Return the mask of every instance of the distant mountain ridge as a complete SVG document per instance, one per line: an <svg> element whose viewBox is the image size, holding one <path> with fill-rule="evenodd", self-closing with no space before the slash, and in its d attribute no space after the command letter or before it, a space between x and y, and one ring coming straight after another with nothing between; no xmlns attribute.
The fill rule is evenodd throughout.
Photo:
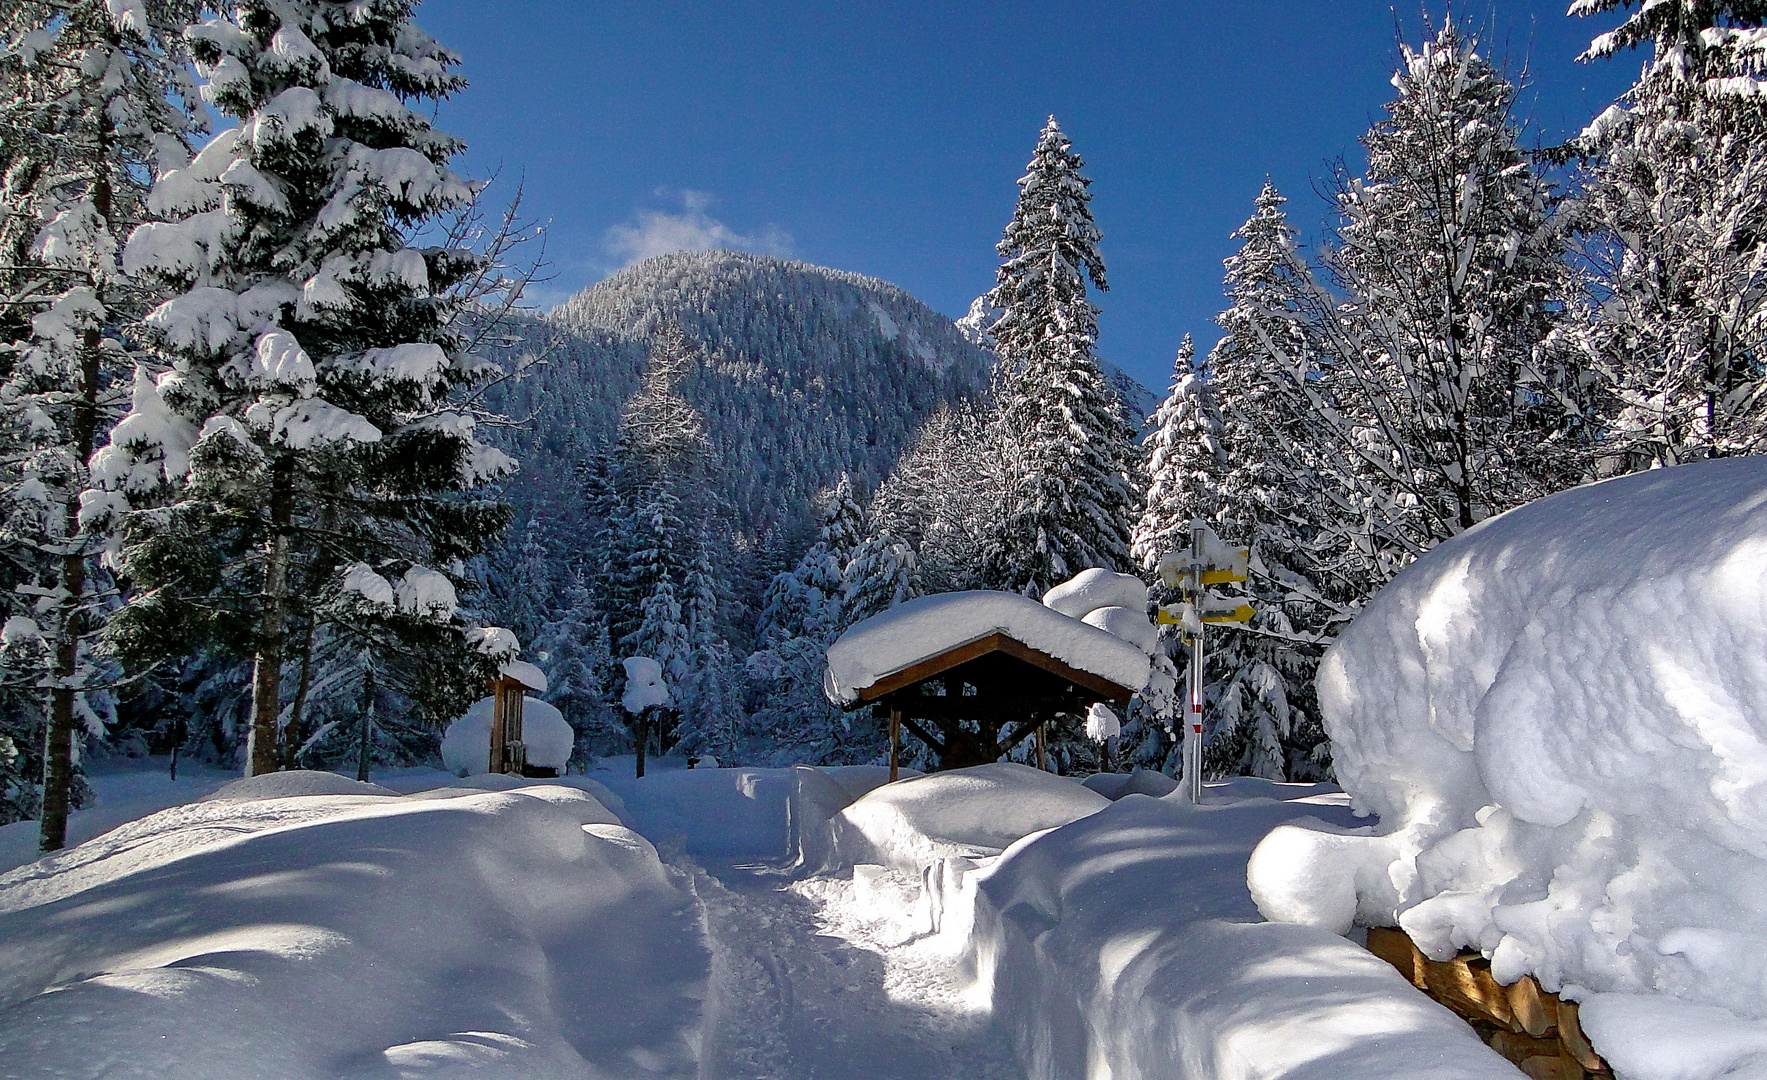
<svg viewBox="0 0 1767 1080"><path fill-rule="evenodd" d="M588 510L581 467L612 442L622 405L637 387L651 336L664 320L674 320L700 345L700 358L682 381L682 394L703 414L717 464L715 485L728 513L731 572L736 595L797 558L813 530L815 497L847 471L860 491L871 491L890 470L925 418L941 405L984 398L995 356L952 321L896 286L858 274L768 256L714 250L676 253L646 260L578 293L544 316L519 326L520 349L551 347L548 362L502 388L495 406L530 422L509 432L508 447L522 464L506 494L515 512L505 551L490 564L528 569L492 582L492 610L512 604L544 611L547 599L526 594L561 587L585 529L600 528ZM538 552L559 565L546 572L532 566ZM1133 415L1146 411L1139 399L1127 403ZM551 585L536 584L536 576L553 576Z"/></svg>

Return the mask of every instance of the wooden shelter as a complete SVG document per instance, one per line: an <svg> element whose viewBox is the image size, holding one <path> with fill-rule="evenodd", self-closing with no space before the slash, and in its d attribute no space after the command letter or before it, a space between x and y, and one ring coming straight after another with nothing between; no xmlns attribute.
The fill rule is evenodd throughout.
<svg viewBox="0 0 1767 1080"><path fill-rule="evenodd" d="M530 766L527 761L526 746L523 740L523 717L525 696L528 691L545 692L547 685L545 677L534 665L518 661L513 661L504 665L498 676L487 683L494 701L490 732L489 771L529 777L554 777L559 774L557 768Z"/></svg>
<svg viewBox="0 0 1767 1080"><path fill-rule="evenodd" d="M888 721L890 733L890 778L897 777L901 729L905 727L938 755L940 771L995 762L1027 738L1037 737L1039 767L1047 768L1045 727L1057 714L1083 715L1092 703L1126 706L1136 689L1080 669L1020 641L1004 630L952 646L892 673L859 690L848 708L871 707Z"/></svg>

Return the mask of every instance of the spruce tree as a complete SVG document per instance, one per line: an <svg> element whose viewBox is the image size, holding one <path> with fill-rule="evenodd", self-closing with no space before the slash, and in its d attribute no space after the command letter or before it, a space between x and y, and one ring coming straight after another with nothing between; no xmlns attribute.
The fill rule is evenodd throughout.
<svg viewBox="0 0 1767 1080"><path fill-rule="evenodd" d="M546 700L558 708L576 734L576 756L582 758L611 751L616 733L623 740L623 722L616 717L610 689L614 674L612 647L587 575L576 572L568 580L562 593L563 602L555 617L543 625L533 644L532 654L547 676Z"/></svg>
<svg viewBox="0 0 1767 1080"><path fill-rule="evenodd" d="M1211 385L1196 360L1193 340L1186 334L1177 353L1168 394L1148 420L1148 429L1143 446L1147 490L1132 538L1132 555L1144 575L1153 575L1163 554L1189 547L1191 522L1195 518L1212 518L1221 476L1227 465L1221 438L1222 422Z"/></svg>
<svg viewBox="0 0 1767 1080"><path fill-rule="evenodd" d="M648 656L662 665L680 719L676 730L658 733L665 750L678 741L686 754L728 754L737 724L732 653L723 635L722 598L712 563L713 551L726 547L716 539L717 505L710 492L711 450L701 414L681 395L680 386L697 356L697 346L678 324L664 321L653 336L649 361L639 388L623 410L609 485L592 469L587 478L593 500L613 503L609 557L609 622L619 657Z"/></svg>
<svg viewBox="0 0 1767 1080"><path fill-rule="evenodd" d="M1318 661L1331 634L1367 593L1369 583L1355 572L1363 563L1342 551L1344 490L1335 487L1330 432L1317 408L1318 359L1306 319L1319 290L1296 248L1295 233L1285 217L1283 198L1268 181L1256 200L1254 215L1235 234L1243 247L1225 261L1228 308L1216 319L1227 333L1209 354L1210 381L1222 415L1221 438L1226 463L1216 487L1212 525L1220 537L1249 548L1249 575L1244 588L1257 612L1249 626L1213 635L1209 661L1215 725L1204 763L1216 775L1257 775L1277 779L1311 779L1325 776L1327 752L1311 689Z"/></svg>
<svg viewBox="0 0 1767 1080"><path fill-rule="evenodd" d="M1107 289L1097 227L1089 210L1089 180L1079 173L1083 163L1052 116L1045 126L1020 187L1018 205L997 249L1003 260L988 302L1002 311L988 331L1001 358L994 382L1008 471L1005 505L987 554L986 578L996 587L1038 594L1089 566L1121 569L1128 564L1132 501L1128 477L1134 467L1133 435L1109 392L1095 354L1098 312L1087 296L1087 281L1101 291Z"/></svg>
<svg viewBox="0 0 1767 1080"><path fill-rule="evenodd" d="M413 24L411 0L384 0L345 6L314 0L243 0L186 32L210 101L236 124L212 139L186 165L161 172L147 204L153 220L133 231L124 252L124 269L179 291L147 316L146 327L167 369L157 380L137 380L134 407L94 466L101 489L124 491L146 470L189 464L175 500L165 509L123 511L121 569L143 589L114 624L124 653L150 659L174 638L245 642L253 658L252 718L246 756L250 774L276 769L282 677L292 630L358 564L400 581L459 581L450 569L482 549L505 521L501 506L471 497L473 488L514 468L510 458L476 438L477 411L458 394L496 371L466 350L462 313L487 260L460 248L411 246L416 231L473 203L474 188L447 167L460 145L418 111L461 88L457 57ZM420 624L447 622L442 604L396 612L420 638ZM448 662L460 671L490 661L466 651Z"/></svg>
<svg viewBox="0 0 1767 1080"><path fill-rule="evenodd" d="M851 622L843 603L847 568L852 564L866 530L864 513L854 497L851 478L844 473L834 487L824 493L822 522L816 540L791 571L776 576L767 592L758 630L759 649L748 658L744 667L760 686L761 702L752 719L755 732L771 747L777 760L814 761L831 764L864 761L875 748L872 741L854 736L851 717L829 703L822 690L827 648Z"/></svg>
<svg viewBox="0 0 1767 1080"><path fill-rule="evenodd" d="M1519 147L1512 111L1516 88L1451 25L1417 50L1405 45L1388 114L1365 135L1367 174L1343 182L1337 197L1338 224L1327 261L1346 300L1335 316L1322 315L1318 328L1333 337L1329 368L1332 414L1375 543L1373 575L1378 584L1419 553L1496 513L1575 482L1583 470L1577 442L1588 433L1553 383L1563 381L1546 354L1565 291L1562 238L1550 223L1555 197Z"/></svg>
<svg viewBox="0 0 1767 1080"><path fill-rule="evenodd" d="M1638 81L1570 145L1583 159L1583 183L1567 214L1583 235L1593 320L1584 337L1603 374L1608 418L1604 472L1767 450L1767 318L1767 240L1759 223L1767 216L1767 107L1761 94L1762 51L1753 38L1767 18L1767 4L1686 0L1638 6L1621 26L1596 38L1581 59L1587 61L1643 45L1653 53ZM1621 0L1580 0L1571 12L1588 16L1631 5Z"/></svg>
<svg viewBox="0 0 1767 1080"><path fill-rule="evenodd" d="M179 155L192 124L180 106L194 97L184 65L182 32L198 9L182 0L155 0L135 5L19 0L0 13L0 39L12 44L0 57L0 430L0 537L7 552L0 583L11 611L0 650L6 680L26 698L0 708L0 819L38 810L42 851L61 848L75 783L74 742L82 720L93 735L102 731L104 672L90 653L110 582L95 558L104 545L103 522L80 508L91 454L120 414L137 349L122 329L142 315L152 297L124 274L117 257L128 230L143 214L144 183L161 157ZM41 766L41 806L25 806L23 785L6 774ZM41 733L39 746L19 746L26 732L5 721L8 715Z"/></svg>
<svg viewBox="0 0 1767 1080"><path fill-rule="evenodd" d="M905 541L887 532L879 532L867 538L856 547L843 572L841 608L843 622L850 626L919 595L916 557Z"/></svg>

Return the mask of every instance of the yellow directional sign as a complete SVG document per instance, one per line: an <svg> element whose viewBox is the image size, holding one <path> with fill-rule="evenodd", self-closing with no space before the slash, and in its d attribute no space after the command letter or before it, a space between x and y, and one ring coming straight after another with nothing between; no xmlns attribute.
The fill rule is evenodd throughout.
<svg viewBox="0 0 1767 1080"><path fill-rule="evenodd" d="M1178 605L1166 605L1159 607L1156 611L1156 622L1161 625L1181 625L1183 621L1182 614L1178 609Z"/></svg>
<svg viewBox="0 0 1767 1080"><path fill-rule="evenodd" d="M1219 609L1211 609L1201 616L1204 623L1241 623L1248 622L1255 613L1251 605L1246 603L1242 603L1230 611Z"/></svg>
<svg viewBox="0 0 1767 1080"><path fill-rule="evenodd" d="M1202 573L1201 578L1204 585L1224 584L1247 581L1247 574L1244 569L1220 568L1218 569L1205 569Z"/></svg>

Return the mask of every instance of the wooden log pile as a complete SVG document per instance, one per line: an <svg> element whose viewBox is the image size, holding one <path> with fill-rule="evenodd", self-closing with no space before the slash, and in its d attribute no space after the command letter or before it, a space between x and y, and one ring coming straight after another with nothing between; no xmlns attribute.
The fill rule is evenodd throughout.
<svg viewBox="0 0 1767 1080"><path fill-rule="evenodd" d="M1425 956L1402 930L1372 927L1368 932L1367 949L1395 967L1418 988L1465 1019L1491 1047L1535 1080L1611 1080L1613 1074L1580 1030L1576 1004L1541 989L1534 979L1526 976L1510 986L1499 985L1491 973L1489 961L1475 953L1465 953L1448 961L1434 961Z"/></svg>

